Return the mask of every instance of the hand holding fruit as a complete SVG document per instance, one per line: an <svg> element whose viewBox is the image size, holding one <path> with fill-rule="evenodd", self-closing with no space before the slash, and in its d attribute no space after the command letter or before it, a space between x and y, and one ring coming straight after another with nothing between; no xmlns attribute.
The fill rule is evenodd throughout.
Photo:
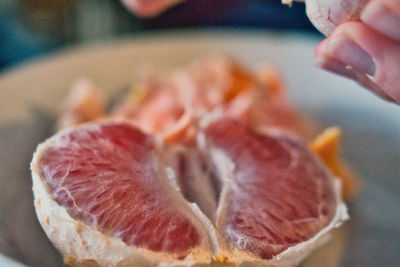
<svg viewBox="0 0 400 267"><path fill-rule="evenodd" d="M385 99L396 102L400 102L400 2L395 0L307 0L307 13L310 19L317 28L328 37L318 45L316 52L316 61L319 66L325 69L355 80L360 84Z"/></svg>

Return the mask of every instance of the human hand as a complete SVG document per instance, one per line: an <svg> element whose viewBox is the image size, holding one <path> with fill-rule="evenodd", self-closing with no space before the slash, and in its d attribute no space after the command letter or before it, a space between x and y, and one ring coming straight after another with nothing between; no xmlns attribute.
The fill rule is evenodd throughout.
<svg viewBox="0 0 400 267"><path fill-rule="evenodd" d="M352 79L387 100L400 103L400 0L306 0L307 12L310 19L317 28L328 37L318 45L315 56L317 65L324 69Z"/></svg>

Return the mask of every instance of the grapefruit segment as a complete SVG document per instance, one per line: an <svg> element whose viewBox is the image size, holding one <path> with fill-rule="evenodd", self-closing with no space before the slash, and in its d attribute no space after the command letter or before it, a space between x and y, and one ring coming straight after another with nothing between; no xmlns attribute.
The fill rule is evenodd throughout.
<svg viewBox="0 0 400 267"><path fill-rule="evenodd" d="M126 123L111 122L87 125L72 130L64 131L47 141L37 160L39 176L44 180L52 197L60 206L64 207L71 217L110 236L119 238L128 245L144 248L152 251L176 254L180 258L185 258L193 248L204 244L204 229L198 230L200 222L192 222L196 219L190 208L182 204L183 199L177 199L178 194L174 194L174 190L167 182L162 164L155 151L153 139Z"/></svg>
<svg viewBox="0 0 400 267"><path fill-rule="evenodd" d="M220 170L220 175L225 176L227 191L219 204L224 205L219 212L217 226L232 247L242 250L266 260L272 259L276 255L287 249L311 238L328 225L334 214L337 203L335 197L331 178L305 147L299 142L284 135L260 135L251 131L245 123L228 119L223 119L213 123L207 128L206 133L211 147L224 155L232 164L228 171Z"/></svg>

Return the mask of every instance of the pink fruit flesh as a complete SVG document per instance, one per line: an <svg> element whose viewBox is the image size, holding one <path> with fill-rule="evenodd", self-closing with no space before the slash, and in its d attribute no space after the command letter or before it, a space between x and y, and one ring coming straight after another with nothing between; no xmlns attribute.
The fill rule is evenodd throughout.
<svg viewBox="0 0 400 267"><path fill-rule="evenodd" d="M211 221L217 220L217 230L231 246L268 260L290 247L310 239L330 222L336 205L330 177L301 143L282 134L274 136L257 134L244 122L223 118L212 123L205 132L210 148L221 150L234 164L230 193L224 197L220 195L221 185L217 176L219 167L211 163L206 151L190 147L181 147L180 153L175 154L169 149L163 150L162 157L176 163L177 179L183 195L187 200L196 202ZM49 141L39 160L40 175L47 184L56 202L61 206L75 219L94 227L105 234L122 239L127 244L145 248L159 252L176 253L179 258L184 258L190 250L200 244L200 234L182 210L182 203L178 203L166 181L163 164L153 146L153 139L128 124L115 122L102 122L65 131ZM226 204L219 218L214 218L217 206Z"/></svg>
<svg viewBox="0 0 400 267"><path fill-rule="evenodd" d="M177 209L177 204L166 188L161 172L156 166L157 160L153 152L153 140L139 131L128 125L119 123L104 123L93 126L86 126L65 132L56 139L52 139L48 145L39 162L40 175L48 185L55 200L58 204L64 207L73 218L95 227L104 233L120 238L129 245L134 245L147 248L151 250L175 253L181 256L200 243L199 234L188 218Z"/></svg>
<svg viewBox="0 0 400 267"><path fill-rule="evenodd" d="M309 239L329 223L334 213L335 201L330 178L304 146L295 141L283 136L276 137L258 135L250 130L246 125L237 121L227 120L221 120L210 125L207 131L208 138L212 145L220 149L232 160L235 165L233 172L233 183L230 194L226 200L228 204L221 227L225 237L237 247L254 254L264 259L269 259L288 248Z"/></svg>

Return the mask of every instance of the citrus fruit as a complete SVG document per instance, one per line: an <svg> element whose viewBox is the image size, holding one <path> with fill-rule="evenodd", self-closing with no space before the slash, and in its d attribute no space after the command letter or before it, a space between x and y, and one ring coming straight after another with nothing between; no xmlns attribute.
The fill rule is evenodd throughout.
<svg viewBox="0 0 400 267"><path fill-rule="evenodd" d="M310 20L319 31L328 36L339 25L348 21L360 21L360 13L370 0L359 0L355 1L347 0L306 0L306 8L307 14Z"/></svg>
<svg viewBox="0 0 400 267"><path fill-rule="evenodd" d="M231 59L224 57L214 57L198 61L186 68L176 71L165 80L146 74L131 95L115 106L107 120L99 120L99 116L85 116L94 106L82 98L68 110L83 120L77 120L38 146L31 164L36 211L40 222L49 238L64 256L66 263L75 265L114 266L202 266L207 265L258 266L292 266L297 264L315 248L327 240L330 231L347 218L346 208L341 199L340 181L333 174L341 175L326 158L334 158L339 164L338 151L326 147L338 146L337 142L324 142L312 151L302 142L311 140L313 128L286 100L282 80L277 71L269 66L260 68L255 72L248 71ZM78 123L92 119L97 122ZM74 90L73 95L83 95Z"/></svg>
<svg viewBox="0 0 400 267"><path fill-rule="evenodd" d="M193 143L165 143L155 135L145 133L129 121L112 120L85 124L63 130L40 145L35 153L31 165L36 212L42 226L49 238L65 257L67 263L80 265L119 266L184 266L216 264L279 266L290 266L298 264L312 249L324 242L330 230L340 224L347 216L346 209L340 198L340 184L300 140L284 132L274 131L258 133L245 120L223 116L198 125Z"/></svg>

